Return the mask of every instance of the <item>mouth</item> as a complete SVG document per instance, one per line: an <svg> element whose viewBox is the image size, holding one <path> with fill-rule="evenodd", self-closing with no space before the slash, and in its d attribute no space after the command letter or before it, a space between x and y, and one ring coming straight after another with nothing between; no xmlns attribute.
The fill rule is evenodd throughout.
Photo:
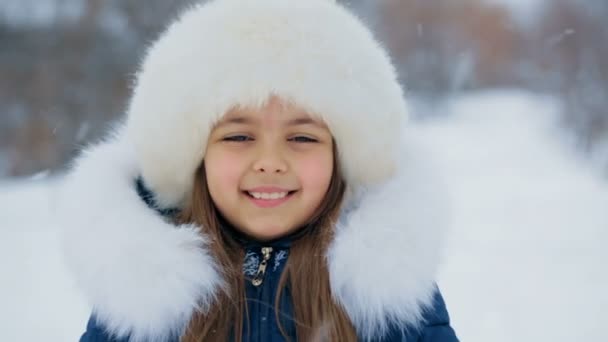
<svg viewBox="0 0 608 342"><path fill-rule="evenodd" d="M273 200L282 199L292 195L298 191L296 190L292 190L294 191L285 191L267 192L245 191L243 191L244 194L251 198L261 200Z"/></svg>
<svg viewBox="0 0 608 342"><path fill-rule="evenodd" d="M296 189L292 191L263 192L247 191L242 191L243 194L254 204L259 207L267 208L271 207L275 207L280 205L286 202L293 197L294 194L298 192Z"/></svg>

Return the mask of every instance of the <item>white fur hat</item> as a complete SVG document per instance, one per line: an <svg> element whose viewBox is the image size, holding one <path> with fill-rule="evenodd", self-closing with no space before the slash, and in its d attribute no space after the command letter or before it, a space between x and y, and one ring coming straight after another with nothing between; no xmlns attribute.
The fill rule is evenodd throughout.
<svg viewBox="0 0 608 342"><path fill-rule="evenodd" d="M213 0L186 11L150 49L141 69L128 114L127 137L134 145L144 181L155 193L159 204L166 207L181 206L193 183L195 171L203 159L209 132L220 117L235 106L261 106L273 95L289 101L303 109L322 118L328 125L335 139L348 186L352 190L388 180L396 168L402 124L407 115L405 100L394 69L387 54L365 26L350 12L332 0Z"/></svg>

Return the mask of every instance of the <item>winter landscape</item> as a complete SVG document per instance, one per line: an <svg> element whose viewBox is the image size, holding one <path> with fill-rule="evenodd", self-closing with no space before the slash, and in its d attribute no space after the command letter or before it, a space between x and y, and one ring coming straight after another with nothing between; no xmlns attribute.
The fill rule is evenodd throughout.
<svg viewBox="0 0 608 342"><path fill-rule="evenodd" d="M577 17L563 9L544 28L550 33L539 44L545 53L527 51L515 56L492 45L488 49L496 53L484 59L483 45L474 54L467 48L455 55L448 44L434 45L433 23L412 24L424 54L404 56L399 64L411 105L410 133L424 143L442 173L452 208L445 255L438 279L456 331L463 342L531 342L608 341L606 306L608 302L608 273L605 264L608 259L608 125L608 71L605 44L580 33L589 27L576 27ZM89 13L81 0L46 0L41 2L0 0L0 271L0 341L75 341L83 332L91 309L63 264L57 225L53 224L54 191L75 149L97 138L109 122L119 117L128 91L126 79L137 63L127 50L150 37L135 34L150 28L145 20L133 24L129 6L113 1ZM95 68L99 74L110 67L117 79L79 70L77 80L51 78L54 68L68 67L71 49L59 50L64 59L42 54L41 60L61 60L66 63L37 66L18 64L32 47L38 48L46 38L42 33L59 16L66 22L77 22L85 13L98 15L100 24L92 32L127 37L109 51L86 45L80 48L98 52L79 64ZM507 8L518 27L531 27L547 1L484 0ZM400 18L390 18L396 11L354 0L349 2L381 31ZM608 7L591 0L559 1L553 4L579 4L591 12L603 13ZM487 30L492 37L516 50L515 38ZM387 32L387 41L399 59L400 41ZM113 94L100 93L96 87L113 86ZM529 61L534 57L548 63L545 69ZM166 11L171 5L188 1L175 1L156 6ZM511 57L508 71L501 69L507 55ZM416 10L423 11L419 2L410 1ZM21 91L14 84L33 84ZM605 43L608 31L604 26L602 38ZM110 58L127 62L102 62ZM542 35L539 28L528 35ZM429 51L438 53L427 59Z"/></svg>

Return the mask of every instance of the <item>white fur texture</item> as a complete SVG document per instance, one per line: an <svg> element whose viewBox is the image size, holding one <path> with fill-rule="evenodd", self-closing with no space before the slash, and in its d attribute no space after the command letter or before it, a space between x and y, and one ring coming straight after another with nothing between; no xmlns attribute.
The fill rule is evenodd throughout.
<svg viewBox="0 0 608 342"><path fill-rule="evenodd" d="M222 283L216 266L205 247L205 238L200 236L196 227L173 227L144 203L136 194L133 182L139 171L135 157L128 142L119 137L92 148L81 157L73 171L63 183L60 212L63 223L65 248L69 263L94 308L101 324L118 337L131 334L131 341L162 341L169 336L180 334L195 308L204 310L214 297ZM440 239L445 217L445 207L436 193L442 187L433 177L425 157L414 145L408 143L408 150L403 151L398 176L380 185L363 189L351 195L340 220L336 237L328 254L331 284L336 299L344 306L362 337L368 338L383 332L391 322L414 329L421 325L421 313L430 303L439 256Z"/></svg>
<svg viewBox="0 0 608 342"><path fill-rule="evenodd" d="M99 321L113 336L122 337L130 334L132 342L145 341L165 341L172 336L179 336L188 322L194 310L204 310L213 299L215 293L222 283L214 262L205 248L206 240L194 226L177 227L168 223L141 200L135 190L134 181L140 172L129 144L119 139L111 142L98 145L85 152L59 188L58 205L59 223L63 231L62 237L67 262L76 275L76 279L88 298Z"/></svg>
<svg viewBox="0 0 608 342"><path fill-rule="evenodd" d="M292 1L288 0L213 0L192 8L173 24L150 49L140 71L128 114L128 128L145 181L156 194L160 203L165 206L180 206L192 184L195 170L203 159L208 135L212 127L223 114L235 106L261 106L272 94L289 101L326 121L335 138L340 151L346 179L351 187L366 186L385 180L394 172L400 125L408 115L397 76L388 56L369 31L354 15L333 1L321 0Z"/></svg>
<svg viewBox="0 0 608 342"><path fill-rule="evenodd" d="M448 208L444 188L423 147L409 137L402 147L402 153L396 176L382 185L359 190L346 205L338 223L335 239L328 252L331 286L335 297L347 311L360 336L367 339L384 334L391 325L407 329L418 329L422 323L423 310L432 305L432 297L435 290L434 284L441 255L441 244L444 231L447 224Z"/></svg>

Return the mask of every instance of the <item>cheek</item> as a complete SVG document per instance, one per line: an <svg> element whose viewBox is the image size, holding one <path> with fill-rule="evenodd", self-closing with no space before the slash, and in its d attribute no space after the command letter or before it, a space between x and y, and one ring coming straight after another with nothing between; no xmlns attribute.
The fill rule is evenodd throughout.
<svg viewBox="0 0 608 342"><path fill-rule="evenodd" d="M300 181L303 187L309 190L309 194L314 193L316 198L322 199L327 191L330 183L333 169L333 160L332 156L323 154L324 155L310 156L300 161L297 168Z"/></svg>
<svg viewBox="0 0 608 342"><path fill-rule="evenodd" d="M223 153L221 154L211 154L205 157L205 165L209 190L213 197L217 197L214 195L225 195L229 193L226 191L237 189L239 185L242 165L239 164L239 159L227 153Z"/></svg>

